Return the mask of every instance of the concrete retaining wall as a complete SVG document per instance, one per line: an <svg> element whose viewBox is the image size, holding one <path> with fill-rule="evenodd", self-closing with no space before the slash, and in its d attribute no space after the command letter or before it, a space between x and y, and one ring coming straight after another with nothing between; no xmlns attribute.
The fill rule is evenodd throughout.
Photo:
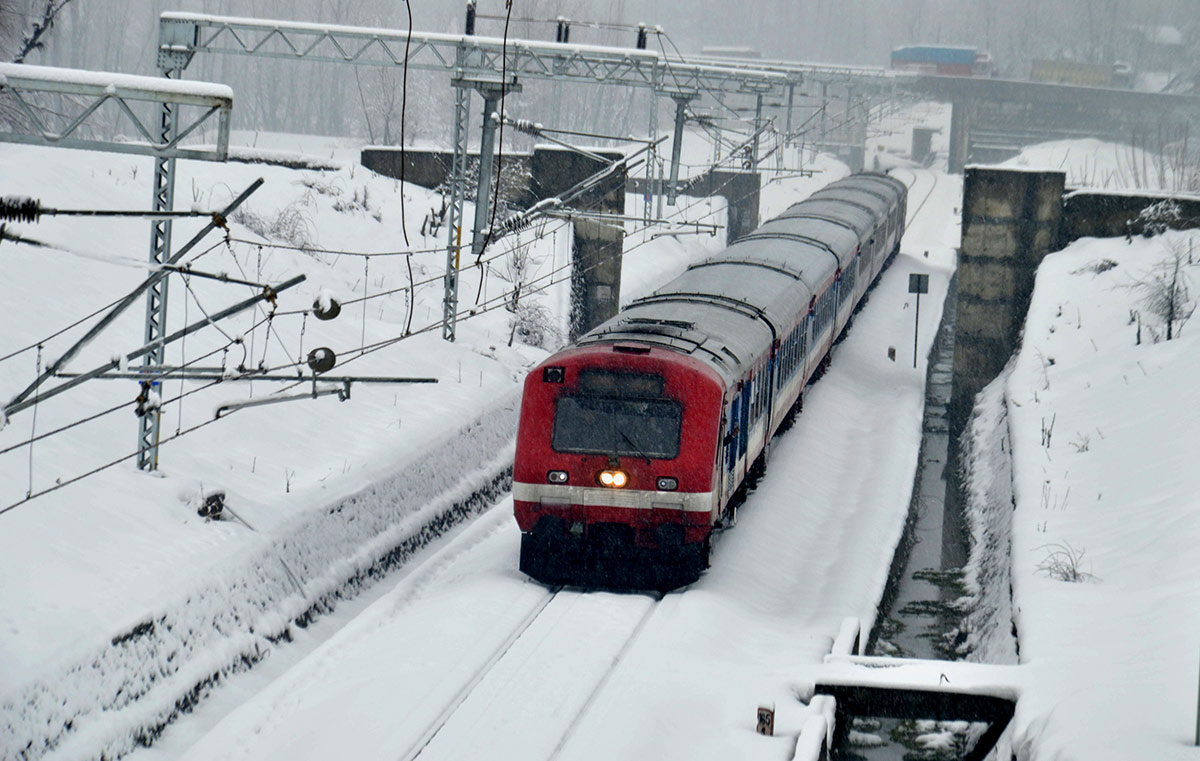
<svg viewBox="0 0 1200 761"><path fill-rule="evenodd" d="M971 413L975 395L999 373L1018 345L1038 266L1045 254L1059 250L1081 237L1113 237L1145 234L1147 225L1143 210L1170 199L1178 208L1178 218L1166 222L1172 229L1200 228L1200 197L1180 198L1163 194L1132 191L1124 195L1108 191L1074 191L1065 195L1065 174L1061 172L1036 172L985 167L968 167L965 171L961 246L958 273L958 317L955 348L953 389L949 412L951 440L957 441Z"/></svg>
<svg viewBox="0 0 1200 761"><path fill-rule="evenodd" d="M1116 237L1128 234L1139 235L1145 233L1145 220L1139 218L1145 208L1169 199L1179 208L1180 218L1169 225L1174 229L1188 229L1200 226L1200 197L1184 198L1173 197L1164 193L1142 193L1123 195L1107 192L1073 191L1063 199L1063 221L1060 247L1064 247L1072 241L1084 237Z"/></svg>
<svg viewBox="0 0 1200 761"><path fill-rule="evenodd" d="M965 427L976 394L998 374L1016 348L1032 292L1036 270L1043 256L1059 248L1065 175L1060 172L1031 172L984 168L968 168L965 173L962 237L958 274L958 313L955 346L953 390L949 413L950 434L955 440Z"/></svg>

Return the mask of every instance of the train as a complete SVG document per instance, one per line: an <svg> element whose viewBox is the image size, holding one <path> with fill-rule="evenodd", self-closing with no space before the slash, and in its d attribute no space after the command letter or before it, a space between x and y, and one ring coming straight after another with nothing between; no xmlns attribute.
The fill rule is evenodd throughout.
<svg viewBox="0 0 1200 761"><path fill-rule="evenodd" d="M732 524L748 481L763 469L772 435L801 407L805 385L827 366L834 343L885 267L898 251L906 220L907 186L890 175L866 172L835 181L641 299L534 367L524 381L513 470L513 510L521 532L520 571L544 584L669 590L696 581L708 566L713 533Z"/></svg>

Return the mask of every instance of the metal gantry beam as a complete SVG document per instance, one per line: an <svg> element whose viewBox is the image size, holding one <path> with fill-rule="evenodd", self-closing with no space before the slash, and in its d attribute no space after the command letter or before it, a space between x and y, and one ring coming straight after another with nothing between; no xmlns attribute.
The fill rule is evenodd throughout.
<svg viewBox="0 0 1200 761"><path fill-rule="evenodd" d="M789 79L785 74L747 67L730 67L721 64L671 60L653 51L511 39L373 28L170 12L161 15L160 41L170 35L170 51L189 60L197 53L216 53L375 66L403 65L406 43L409 47L409 68L443 71L456 78L477 79L494 78L503 71L520 79L542 79L685 91L758 92L764 89L781 94Z"/></svg>
<svg viewBox="0 0 1200 761"><path fill-rule="evenodd" d="M132 75L17 64L0 63L0 92L9 96L27 122L9 127L12 131L0 133L0 141L154 156L152 204L154 213L173 210L175 160L179 158L225 161L228 153L233 92L228 86L201 82L187 83L172 81L169 76L179 68L159 65L166 79ZM164 354L164 333L166 322L167 284L165 278L152 279L146 289L147 295L144 366L152 368L162 365ZM90 118L109 102L114 103L124 125L132 128L145 142L131 142L87 136ZM159 433L159 411L155 410L139 419L138 468L150 470L156 468ZM159 266L169 259L171 223L169 216L152 221L150 263ZM217 142L214 148L189 148L180 146L185 138L215 121ZM38 105L37 98L47 95L64 96L60 108L67 110L64 117L51 118ZM138 102L159 106L159 123L156 129L146 124L133 108ZM45 373L6 407L6 412L46 378ZM187 106L197 110L184 121L183 110ZM60 367L77 347L53 364Z"/></svg>
<svg viewBox="0 0 1200 761"><path fill-rule="evenodd" d="M471 252L479 256L486 242L484 221L489 217L492 131L490 116L505 94L526 79L646 88L663 97L692 99L706 93L721 94L783 95L794 78L785 73L671 59L653 51L474 36L184 13L164 13L160 19L160 65L182 71L196 54L224 54L369 66L399 66L447 73L455 87L454 150L444 290L443 339L455 341L458 304L458 285L467 163L466 155L470 89L477 89L485 100L481 158Z"/></svg>
<svg viewBox="0 0 1200 761"><path fill-rule="evenodd" d="M229 87L217 84L168 82L151 77L0 62L0 93L8 94L28 121L28 131L19 131L22 125L9 125L10 131L0 132L0 141L154 156L161 158L191 158L223 161L227 158L233 93ZM125 124L145 142L133 142L84 137L91 117L111 101ZM130 104L146 102L170 108L176 113L186 105L202 110L185 123L180 123L172 135L164 136L161 130L144 122ZM73 96L64 100L62 107L67 110L60 126L53 124L36 104L34 97L47 94ZM214 120L217 131L215 148L184 148L179 142Z"/></svg>

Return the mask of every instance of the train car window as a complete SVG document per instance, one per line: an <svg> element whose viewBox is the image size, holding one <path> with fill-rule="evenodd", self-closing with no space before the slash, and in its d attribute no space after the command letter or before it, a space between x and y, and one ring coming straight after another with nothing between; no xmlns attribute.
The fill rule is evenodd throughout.
<svg viewBox="0 0 1200 761"><path fill-rule="evenodd" d="M596 396L563 396L557 401L551 442L554 450L559 452L622 455L660 459L673 459L679 455L683 406L673 400L620 398Z"/></svg>
<svg viewBox="0 0 1200 761"><path fill-rule="evenodd" d="M665 381L661 375L641 373L615 372L594 368L580 370L578 384L581 391L590 394L607 396L626 397L655 398L663 396Z"/></svg>

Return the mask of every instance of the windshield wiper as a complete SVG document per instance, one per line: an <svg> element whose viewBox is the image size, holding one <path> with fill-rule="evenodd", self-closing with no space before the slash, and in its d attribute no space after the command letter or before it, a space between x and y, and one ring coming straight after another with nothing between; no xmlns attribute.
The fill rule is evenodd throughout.
<svg viewBox="0 0 1200 761"><path fill-rule="evenodd" d="M651 460L638 446L629 436L624 433L624 431L618 428L617 431L620 435L634 450L636 454L637 454L645 460L647 464L652 464Z"/></svg>

